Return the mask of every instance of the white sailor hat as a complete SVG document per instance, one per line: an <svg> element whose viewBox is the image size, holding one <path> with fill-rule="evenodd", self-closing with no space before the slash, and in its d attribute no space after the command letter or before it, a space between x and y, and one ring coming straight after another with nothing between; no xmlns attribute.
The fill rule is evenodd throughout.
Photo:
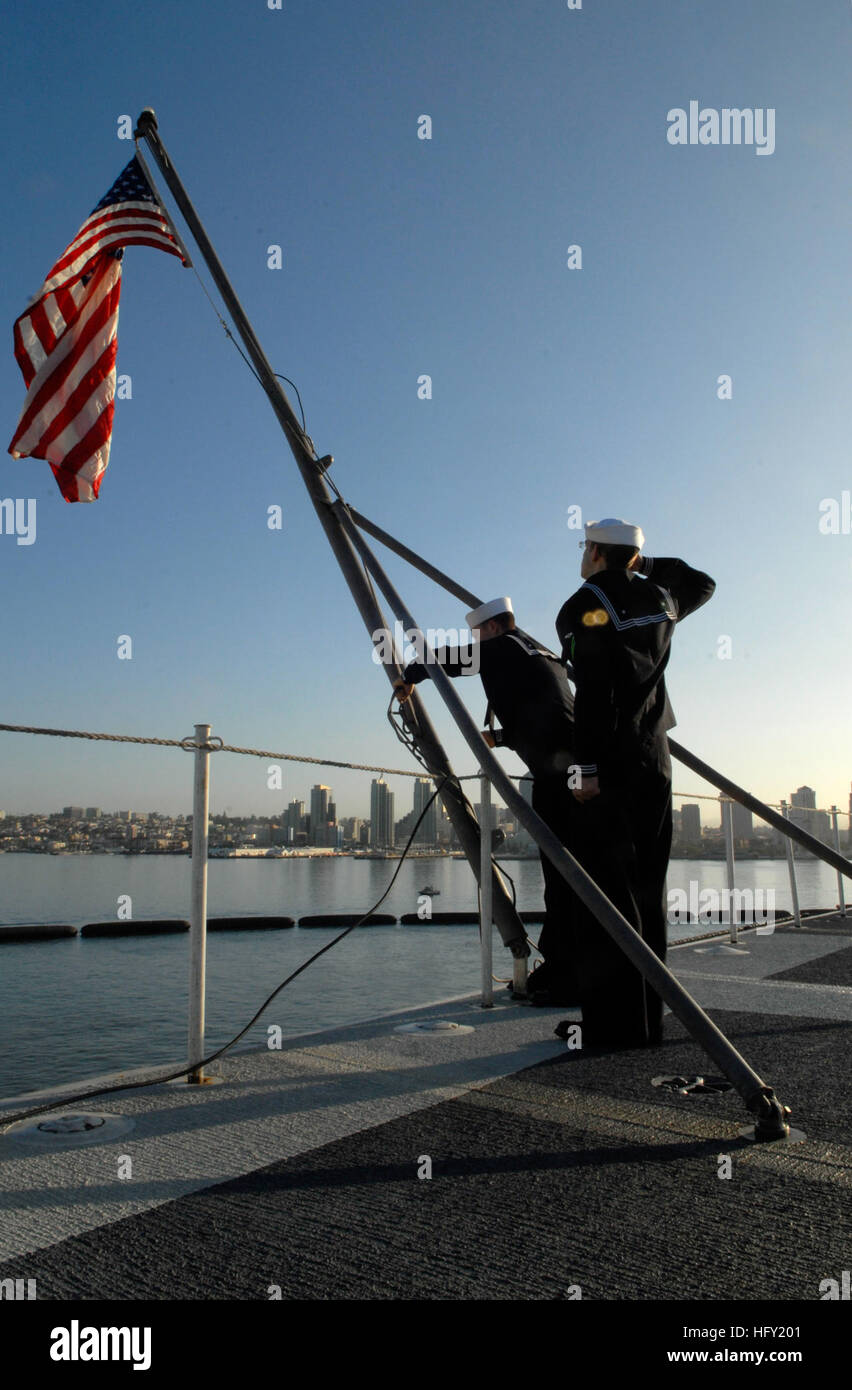
<svg viewBox="0 0 852 1390"><path fill-rule="evenodd" d="M507 595L492 600L472 610L466 614L466 621L470 629L474 629L490 619L504 613L513 613L512 601Z"/></svg>
<svg viewBox="0 0 852 1390"><path fill-rule="evenodd" d="M640 550L644 542L645 538L641 527L618 518L609 518L584 524L586 540L598 544L630 546Z"/></svg>

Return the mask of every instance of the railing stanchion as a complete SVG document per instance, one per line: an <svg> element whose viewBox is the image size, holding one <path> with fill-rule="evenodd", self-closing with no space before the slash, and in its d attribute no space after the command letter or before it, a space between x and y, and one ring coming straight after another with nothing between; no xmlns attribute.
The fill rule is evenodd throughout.
<svg viewBox="0 0 852 1390"><path fill-rule="evenodd" d="M839 901L839 907L840 915L845 918L847 916L843 878L842 874L838 870L837 874ZM836 805L832 805L831 810L835 848L838 854L840 853L840 842L838 820L838 810Z"/></svg>
<svg viewBox="0 0 852 1390"><path fill-rule="evenodd" d="M785 848L790 881L793 919L794 925L798 927L802 926L798 893L793 844L789 838L785 837ZM785 819L790 819L788 803L783 799L781 803L782 813Z"/></svg>
<svg viewBox="0 0 852 1390"><path fill-rule="evenodd" d="M191 925L188 1044L188 1063L192 1066L204 1057L206 968L207 874L209 794L209 745L210 725L196 723L194 740L196 745L194 773L192 852ZM200 1084L205 1080L203 1068L197 1067L187 1077L189 1084Z"/></svg>
<svg viewBox="0 0 852 1390"><path fill-rule="evenodd" d="M722 818L725 843L730 923L729 939L732 946L736 946L738 942L738 933L734 907L735 875L735 862L733 828L733 803L728 799L720 798L722 807Z"/></svg>
<svg viewBox="0 0 852 1390"><path fill-rule="evenodd" d="M484 769L480 769L480 822L479 826L481 858L480 889L481 985L481 1008L493 1008L492 919L492 887L491 860L492 844L491 821L491 788L488 776Z"/></svg>

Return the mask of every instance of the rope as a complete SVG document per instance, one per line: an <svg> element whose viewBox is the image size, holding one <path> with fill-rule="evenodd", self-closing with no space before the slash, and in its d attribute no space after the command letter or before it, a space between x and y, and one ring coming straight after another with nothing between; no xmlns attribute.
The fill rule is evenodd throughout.
<svg viewBox="0 0 852 1390"><path fill-rule="evenodd" d="M80 731L14 725L1 723L0 731L50 736L180 748L189 751L195 751L199 746L211 752L221 751L284 761L290 761L355 770L373 771L408 777L422 777L422 772L332 759L235 746L223 744L215 735L204 745L197 745L191 735L183 740L149 737L111 734L102 732Z"/></svg>
<svg viewBox="0 0 852 1390"><path fill-rule="evenodd" d="M683 793L673 790L672 797L687 798L691 800L707 800L715 803L726 802L733 804L738 804L735 799L721 793L714 795L695 793ZM815 811L823 808L801 807L795 807L786 802L787 810L806 810ZM784 808L782 803L772 803L766 802L765 805L780 811ZM839 816L849 816L850 812L838 807L837 812ZM828 808L824 808L824 814L832 814ZM759 814L754 811L754 815Z"/></svg>
<svg viewBox="0 0 852 1390"><path fill-rule="evenodd" d="M419 771L266 750L225 744L215 735L205 744L197 746L192 735L180 740L141 736L121 735L88 731L75 731L0 723L0 731L131 744L181 748L186 751L195 751L199 746L211 752L221 751L242 755L354 770L379 772L399 776L422 778L423 773ZM728 801L732 798L695 793L672 792L675 797L689 797L696 800ZM398 737L415 756L420 757L399 729L389 710L389 719ZM463 774L454 781L479 780L481 773ZM838 815L847 817L850 813L838 808ZM766 803L776 809L781 809L781 803ZM429 777L435 779L423 762Z"/></svg>

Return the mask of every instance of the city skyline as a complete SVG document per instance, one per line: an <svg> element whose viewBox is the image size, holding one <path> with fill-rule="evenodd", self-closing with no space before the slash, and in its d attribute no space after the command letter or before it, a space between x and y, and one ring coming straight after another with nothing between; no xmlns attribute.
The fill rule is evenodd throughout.
<svg viewBox="0 0 852 1390"><path fill-rule="evenodd" d="M429 777L411 778L411 807L394 819L395 795L384 778L372 779L368 793L370 814L364 814L364 801L360 809L338 812L332 786L320 783L308 788L307 798L289 797L280 808L262 811L255 807L240 811L210 810L211 822L225 818L246 821L276 821L297 835L307 815L313 832L316 825L341 824L355 820L371 826L376 802L373 790L381 786L389 799L379 813L384 834L388 827L417 818L434 791L434 784ZM103 816L131 821L135 818L164 817L174 820L191 819L191 804L183 812L169 813L162 809L125 809L105 810L101 807L70 803L60 809L46 810L40 807L30 811L0 809L0 822L31 816L67 816L74 819L90 820ZM818 806L816 791L805 783L778 800L776 806L787 805L790 820L821 839L828 831L830 806ZM707 826L717 827L720 823L720 804L716 798L704 798L698 803L690 801L690 793L674 793L681 833L700 835ZM751 834L770 829L755 814L734 801L733 822L735 839L747 839ZM437 822L443 811L436 796L427 812L414 843L437 839ZM846 805L836 805L841 838L852 838L852 785L851 781ZM522 796L531 803L531 778L524 774L518 786ZM493 817L508 810L499 798L492 795ZM480 807L471 784L467 784L469 796L478 818Z"/></svg>
<svg viewBox="0 0 852 1390"><path fill-rule="evenodd" d="M0 307L8 332L70 238L128 161L136 115L153 104L164 141L274 369L297 384L286 388L346 500L484 600L510 593L521 626L552 648L556 612L580 583L577 540L585 520L619 514L643 526L648 555L679 555L717 580L714 598L676 630L667 679L681 744L759 797L774 802L807 776L822 805L846 805L850 644L826 639L847 629L852 573L852 501L848 465L848 197L838 170L850 116L846 8L722 0L715 7L490 3L393 8L378 0L307 7L150 6L122 13L122 38L105 68L90 37L115 23L114 7L92 0L83 26L71 6L53 11L39 57L52 78L31 110L13 102L6 125L7 253ZM113 449L97 503L65 504L46 462L2 456L0 571L6 595L4 723L180 740L204 719L226 744L389 766L406 764L386 717L390 691L269 405L214 315L193 270L146 247L129 247L123 261ZM4 804L188 805L192 767L182 751L3 733ZM382 551L381 559L423 629L461 629L466 605ZM270 806L263 759L213 757L213 808ZM427 681L418 690L459 775L478 765ZM14 72L32 63L32 16L19 6L6 19L4 57ZM724 143L731 106L772 116L772 144ZM723 121L719 142L682 143L671 113L691 113L695 98ZM0 401L10 441L24 398L10 344L0 376ZM362 804L355 775L330 770L342 814ZM486 706L476 677L457 686L479 728ZM675 764L675 788L687 795L713 789ZM284 766L283 793L306 794ZM523 770L513 753L498 752L510 774ZM317 103L317 64L328 79ZM190 245L202 284L211 279Z"/></svg>

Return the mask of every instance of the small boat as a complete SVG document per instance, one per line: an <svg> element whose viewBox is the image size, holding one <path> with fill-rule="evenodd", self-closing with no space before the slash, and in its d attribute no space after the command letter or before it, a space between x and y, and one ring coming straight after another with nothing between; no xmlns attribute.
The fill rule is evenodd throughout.
<svg viewBox="0 0 852 1390"><path fill-rule="evenodd" d="M439 890L430 885L429 884L419 890L421 895L426 895L432 897L441 895Z"/></svg>

